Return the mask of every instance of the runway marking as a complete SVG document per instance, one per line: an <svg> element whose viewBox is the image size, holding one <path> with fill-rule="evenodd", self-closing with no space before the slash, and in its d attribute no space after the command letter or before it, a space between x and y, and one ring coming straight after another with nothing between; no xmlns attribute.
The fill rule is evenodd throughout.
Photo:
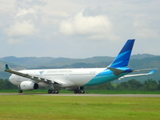
<svg viewBox="0 0 160 120"><path fill-rule="evenodd" d="M45 96L81 96L96 97L160 97L160 94L42 94L28 93L0 93L0 95L30 95Z"/></svg>

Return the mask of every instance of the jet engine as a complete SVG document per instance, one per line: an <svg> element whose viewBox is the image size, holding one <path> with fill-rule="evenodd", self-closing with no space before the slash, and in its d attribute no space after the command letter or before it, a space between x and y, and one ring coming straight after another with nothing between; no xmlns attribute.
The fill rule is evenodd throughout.
<svg viewBox="0 0 160 120"><path fill-rule="evenodd" d="M39 85L38 84L31 81L24 81L20 83L20 89L23 90L29 90L38 89L39 87Z"/></svg>

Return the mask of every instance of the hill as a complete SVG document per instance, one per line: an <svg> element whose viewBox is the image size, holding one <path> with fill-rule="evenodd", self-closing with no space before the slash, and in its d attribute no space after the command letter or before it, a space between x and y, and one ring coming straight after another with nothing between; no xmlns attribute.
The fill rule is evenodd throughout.
<svg viewBox="0 0 160 120"><path fill-rule="evenodd" d="M22 66L26 68L29 68L41 65L52 61L53 59L54 61L54 58L48 57L43 57L39 58L35 57L20 57L20 58L13 56L8 56L10 57L5 57L0 59L0 60L5 62L8 63L12 63L16 65Z"/></svg>

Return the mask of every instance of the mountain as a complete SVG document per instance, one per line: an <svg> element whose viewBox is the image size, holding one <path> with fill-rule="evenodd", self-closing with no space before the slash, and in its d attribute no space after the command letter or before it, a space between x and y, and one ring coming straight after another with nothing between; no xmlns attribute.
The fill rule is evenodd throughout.
<svg viewBox="0 0 160 120"><path fill-rule="evenodd" d="M70 65L78 63L89 63L106 62L111 62L114 58L115 57L103 56L98 56L89 58L81 59L65 58L61 57L57 58L49 57L21 57L19 58L14 56L10 56L8 57L0 58L0 60L5 62L8 63L13 63L13 64L21 66L27 68L36 68L41 66L42 67L53 67L51 66L57 67L61 67L66 65ZM136 54L138 55L133 55L132 54L131 59L141 59L145 58L154 57L154 55L146 54Z"/></svg>
<svg viewBox="0 0 160 120"><path fill-rule="evenodd" d="M79 63L84 64L85 68L86 67L85 65L89 66L87 67L92 67L94 66L90 66L86 64L93 64L99 62L109 62L113 60L114 59L113 57L103 56L98 56L100 57L95 57L82 59L78 59L64 58L58 58L51 61L52 62L47 63L40 67L43 68L43 67L46 68L48 67L49 68L55 67L53 68L65 68L63 67L67 68L70 68L74 65ZM79 67L81 66L78 66L75 68ZM81 67L83 67L82 65Z"/></svg>
<svg viewBox="0 0 160 120"><path fill-rule="evenodd" d="M147 54L136 54L138 55L133 55L132 54L131 59L142 59L146 58L155 57L155 55Z"/></svg>
<svg viewBox="0 0 160 120"><path fill-rule="evenodd" d="M66 65L71 65L77 63L92 63L99 62L108 61L112 61L113 59L113 57L102 56L89 58L81 59L66 58L60 57L60 58L44 57L36 58L38 57L25 57L19 58L12 56L8 56L10 57L5 57L0 59L2 61L16 64L22 66L26 68L33 68L41 66L48 67L52 66L59 67Z"/></svg>
<svg viewBox="0 0 160 120"><path fill-rule="evenodd" d="M5 62L8 63L12 63L28 68L38 66L49 62L53 60L55 58L47 57L43 57L39 58L35 57L23 57L19 58L12 56L8 56L10 57L5 57L0 59L0 60Z"/></svg>

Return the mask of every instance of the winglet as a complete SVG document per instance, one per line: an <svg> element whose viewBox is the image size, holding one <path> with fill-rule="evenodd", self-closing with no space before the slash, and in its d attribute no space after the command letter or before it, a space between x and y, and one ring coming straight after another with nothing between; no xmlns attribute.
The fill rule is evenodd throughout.
<svg viewBox="0 0 160 120"><path fill-rule="evenodd" d="M9 70L9 68L8 64L6 64L5 69L5 70Z"/></svg>
<svg viewBox="0 0 160 120"><path fill-rule="evenodd" d="M152 74L157 70L155 69L150 72L148 73L151 74Z"/></svg>
<svg viewBox="0 0 160 120"><path fill-rule="evenodd" d="M9 67L7 63L5 66L5 70L9 70Z"/></svg>

